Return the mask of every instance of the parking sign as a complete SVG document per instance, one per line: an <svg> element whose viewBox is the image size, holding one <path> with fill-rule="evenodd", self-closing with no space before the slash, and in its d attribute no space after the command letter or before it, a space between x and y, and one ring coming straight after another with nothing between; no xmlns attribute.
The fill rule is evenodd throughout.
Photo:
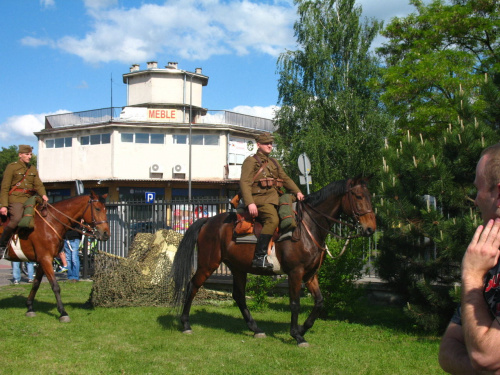
<svg viewBox="0 0 500 375"><path fill-rule="evenodd" d="M145 197L146 203L154 203L156 194L155 192L145 192Z"/></svg>

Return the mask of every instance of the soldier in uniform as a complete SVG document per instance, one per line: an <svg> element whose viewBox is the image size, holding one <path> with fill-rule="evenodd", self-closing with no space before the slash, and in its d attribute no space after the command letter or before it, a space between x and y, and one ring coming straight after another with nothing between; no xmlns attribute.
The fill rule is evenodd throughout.
<svg viewBox="0 0 500 375"><path fill-rule="evenodd" d="M258 268L272 268L272 264L268 262L266 257L269 243L275 231L279 224L279 218L277 209L279 204L279 198L278 189L282 186L286 188L290 193L295 194L298 200L303 200L304 196L292 179L288 177L279 163L273 158L269 156L273 148L273 136L269 133L265 133L256 137L257 145L257 154L246 158L242 166L240 185L243 200L250 213L253 217L259 217L263 224L262 231L257 243L254 258L252 262L252 266Z"/></svg>
<svg viewBox="0 0 500 375"><path fill-rule="evenodd" d="M18 149L19 160L8 165L5 169L0 189L0 215L6 215L10 212L10 221L4 229L0 239L0 255L4 254L9 240L23 216L24 204L29 197L36 194L40 195L45 202L49 200L42 182L39 177L36 167L30 164L32 156L32 148L28 145L20 145Z"/></svg>

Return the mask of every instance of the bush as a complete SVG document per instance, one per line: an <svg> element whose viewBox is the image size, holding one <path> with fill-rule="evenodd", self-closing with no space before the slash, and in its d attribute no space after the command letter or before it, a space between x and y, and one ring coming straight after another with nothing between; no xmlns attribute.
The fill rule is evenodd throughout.
<svg viewBox="0 0 500 375"><path fill-rule="evenodd" d="M272 295L272 290L283 280L275 276L261 276L253 275L249 274L247 284L246 290L247 294L253 298L251 305L252 309L257 310L263 310L267 308L269 303L268 300L268 296Z"/></svg>
<svg viewBox="0 0 500 375"><path fill-rule="evenodd" d="M350 310L353 304L359 297L363 295L363 290L354 283L363 276L363 268L366 262L363 258L363 250L366 244L367 239L363 238L359 238L351 240L343 255L339 257L346 240L338 240L334 238L328 238L326 242L330 253L332 254L333 258L326 254L323 264L318 275L321 290L325 300L324 306L324 311L327 315L331 315L335 310Z"/></svg>

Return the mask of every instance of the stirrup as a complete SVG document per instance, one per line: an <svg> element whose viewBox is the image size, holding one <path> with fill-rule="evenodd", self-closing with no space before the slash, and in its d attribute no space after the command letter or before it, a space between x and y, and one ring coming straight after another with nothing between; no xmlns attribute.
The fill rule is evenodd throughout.
<svg viewBox="0 0 500 375"><path fill-rule="evenodd" d="M273 264L267 261L267 256L263 256L262 258L256 258L252 260L252 267L258 268L269 269L273 269Z"/></svg>

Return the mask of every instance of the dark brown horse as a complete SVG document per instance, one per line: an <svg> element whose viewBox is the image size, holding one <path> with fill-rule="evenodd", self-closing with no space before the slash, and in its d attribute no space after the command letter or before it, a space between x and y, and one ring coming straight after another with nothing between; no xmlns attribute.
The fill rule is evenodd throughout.
<svg viewBox="0 0 500 375"><path fill-rule="evenodd" d="M105 203L106 194L100 197L93 192L89 195L79 196L60 201L51 205L41 211L36 210L34 229L20 229L18 233L19 242L14 239L9 242L7 259L14 261L31 261L39 263L31 291L27 300L27 316L35 316L33 308L33 301L44 275L46 276L55 295L61 322L69 322L70 318L65 310L60 297L60 288L54 274L53 259L62 250L64 234L70 229L72 225L77 224L84 220L82 225L85 230L86 234L103 241L109 240L109 231Z"/></svg>
<svg viewBox="0 0 500 375"><path fill-rule="evenodd" d="M376 219L372 210L370 194L366 185L366 179L357 178L334 182L317 192L307 196L305 200L298 205L301 218L292 238L276 243L275 252L283 273L288 275L290 305L291 311L291 336L296 339L298 346L309 346L303 336L313 325L321 310L323 299L319 286L317 273L325 255L325 240L333 224L337 221L341 213L348 215L360 226L362 236L372 235L376 229ZM251 264L256 244L236 244L233 232L236 214L232 213L222 213L210 218L199 219L188 228L178 248L171 271L171 277L175 283L174 292L174 305L183 307L180 319L185 333L191 333L189 315L192 302L198 290L223 261L233 274L233 296L250 330L254 332L254 337L265 337L265 333L259 328L248 310L245 299L245 290L248 273L267 275L273 275L273 271L262 271L253 269ZM314 298L314 307L303 325L297 324L300 307L300 293L303 281ZM198 249L196 273L191 278L194 262L196 244Z"/></svg>

